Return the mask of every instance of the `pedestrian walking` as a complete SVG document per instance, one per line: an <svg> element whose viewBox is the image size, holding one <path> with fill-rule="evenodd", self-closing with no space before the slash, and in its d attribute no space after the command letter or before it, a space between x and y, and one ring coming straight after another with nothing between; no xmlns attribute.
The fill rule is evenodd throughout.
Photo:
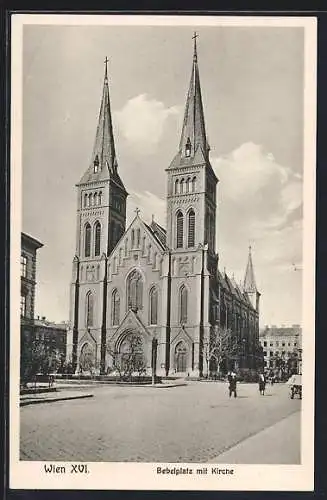
<svg viewBox="0 0 327 500"><path fill-rule="evenodd" d="M231 397L233 393L235 399L237 396L237 389L236 391L237 385L237 377L235 372L231 371L229 371L227 377L229 384L229 397Z"/></svg>
<svg viewBox="0 0 327 500"><path fill-rule="evenodd" d="M264 395L265 391L266 381L265 375L262 373L260 373L259 376L259 391L261 395Z"/></svg>

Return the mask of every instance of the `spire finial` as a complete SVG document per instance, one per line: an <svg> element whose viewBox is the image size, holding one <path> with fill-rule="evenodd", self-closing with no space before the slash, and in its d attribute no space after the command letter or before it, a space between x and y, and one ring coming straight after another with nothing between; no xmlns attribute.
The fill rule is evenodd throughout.
<svg viewBox="0 0 327 500"><path fill-rule="evenodd" d="M192 38L194 41L194 50L193 59L196 63L197 59L197 44L196 40L199 35L198 35L196 31L195 30Z"/></svg>
<svg viewBox="0 0 327 500"><path fill-rule="evenodd" d="M108 60L107 55L104 62L105 64L105 80L108 80L108 74L107 67L109 59Z"/></svg>
<svg viewBox="0 0 327 500"><path fill-rule="evenodd" d="M137 207L135 210L136 215L138 218L140 211L141 210Z"/></svg>
<svg viewBox="0 0 327 500"><path fill-rule="evenodd" d="M252 248L251 243L249 246L249 254L251 254Z"/></svg>

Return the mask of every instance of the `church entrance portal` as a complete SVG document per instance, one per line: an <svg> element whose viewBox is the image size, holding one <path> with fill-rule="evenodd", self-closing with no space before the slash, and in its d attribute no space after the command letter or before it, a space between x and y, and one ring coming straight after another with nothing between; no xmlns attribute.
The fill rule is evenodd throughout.
<svg viewBox="0 0 327 500"><path fill-rule="evenodd" d="M146 368L146 359L144 353L144 349L143 338L136 333L125 335L125 337L120 344L119 351L119 361L121 370L125 376L131 375L135 373L141 374L145 372Z"/></svg>
<svg viewBox="0 0 327 500"><path fill-rule="evenodd" d="M87 344L84 344L81 350L79 362L80 371L85 372L92 373L95 368L96 368L95 364L95 352L93 348L90 344L86 343Z"/></svg>
<svg viewBox="0 0 327 500"><path fill-rule="evenodd" d="M176 372L181 373L183 373L187 371L187 355L188 353L186 344L183 341L178 343L175 349L175 364Z"/></svg>

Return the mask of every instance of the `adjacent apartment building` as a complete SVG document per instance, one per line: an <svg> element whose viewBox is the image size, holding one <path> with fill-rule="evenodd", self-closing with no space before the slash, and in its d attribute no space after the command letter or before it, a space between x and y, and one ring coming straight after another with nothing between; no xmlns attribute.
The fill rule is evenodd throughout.
<svg viewBox="0 0 327 500"><path fill-rule="evenodd" d="M263 349L265 370L276 375L278 378L285 378L290 375L296 373L301 373L302 369L302 330L300 324L293 324L291 327L271 325L273 326L266 326L260 333L260 342Z"/></svg>
<svg viewBox="0 0 327 500"><path fill-rule="evenodd" d="M21 330L22 335L31 337L33 331L35 308L36 271L36 266L37 250L43 247L43 244L34 238L22 232L21 237L21 247L20 270L21 287L20 304Z"/></svg>

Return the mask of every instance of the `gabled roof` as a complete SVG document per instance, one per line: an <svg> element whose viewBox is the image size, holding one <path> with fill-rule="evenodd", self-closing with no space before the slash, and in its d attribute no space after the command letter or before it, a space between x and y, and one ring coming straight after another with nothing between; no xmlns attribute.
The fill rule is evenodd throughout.
<svg viewBox="0 0 327 500"><path fill-rule="evenodd" d="M151 224L149 225L145 224L147 227L161 244L166 250L166 230L156 222L155 221L153 217Z"/></svg>

